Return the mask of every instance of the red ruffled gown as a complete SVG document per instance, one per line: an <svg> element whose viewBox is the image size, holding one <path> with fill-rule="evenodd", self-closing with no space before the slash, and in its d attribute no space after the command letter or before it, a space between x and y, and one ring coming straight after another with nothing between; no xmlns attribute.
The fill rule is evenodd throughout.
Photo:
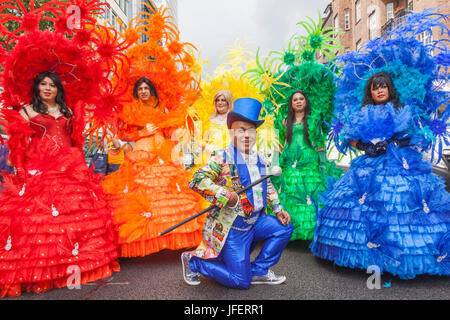
<svg viewBox="0 0 450 320"><path fill-rule="evenodd" d="M34 130L26 147L23 166L26 174L21 176L9 175L5 176L5 188L0 196L0 286L2 296L18 296L23 291L39 293L55 288L77 285L77 278L81 284L111 276L114 271L119 271L116 232L113 227L111 211L104 200L104 196L97 177L87 168L81 149L73 146L71 138L71 120L62 116L56 119L49 115L40 114L30 120L30 126L25 128Z"/></svg>

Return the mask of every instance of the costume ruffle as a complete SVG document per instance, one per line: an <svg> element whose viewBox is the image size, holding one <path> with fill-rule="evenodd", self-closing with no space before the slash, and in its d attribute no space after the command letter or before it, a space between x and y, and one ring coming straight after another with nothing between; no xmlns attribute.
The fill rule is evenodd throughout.
<svg viewBox="0 0 450 320"><path fill-rule="evenodd" d="M283 174L279 177L272 177L271 179L278 191L281 203L283 207L291 216L291 222L294 228L291 240L312 240L316 221L316 210L322 206L319 200L319 195L327 189L330 182L335 181L342 175L343 170L337 168L334 162L326 161L326 169L323 173L319 167L320 162L318 152L305 142L303 134L303 124L296 124L293 129L293 138L290 144L285 147L281 156L280 163Z"/></svg>
<svg viewBox="0 0 450 320"><path fill-rule="evenodd" d="M343 138L345 141L354 140L354 141L361 140L365 142L388 140L397 134L412 132L411 128L413 121L412 117L411 106L407 105L396 110L391 102L384 105L367 105L355 112L349 117L348 121L344 126L342 132Z"/></svg>
<svg viewBox="0 0 450 320"><path fill-rule="evenodd" d="M366 156L360 156L353 161L350 169L323 198L324 209L319 213L313 242L311 246L312 251L316 256L334 261L337 265L366 269L372 265L378 265L382 271L389 272L404 279L410 279L420 274L450 275L444 249L439 244L450 234L450 195L446 192L443 180L432 173L430 163L423 162L419 153L409 148L402 148L401 153L408 163L409 169L405 169L402 163L392 153L397 151L389 148L388 154L373 158Z"/></svg>
<svg viewBox="0 0 450 320"><path fill-rule="evenodd" d="M2 295L18 296L23 291L41 292L68 285L71 270L76 271L75 280L80 275L80 284L107 277L120 268L115 260L119 255L117 241L110 208L105 201L103 192L99 186L99 179L88 170L81 150L84 143L83 132L89 119L91 133L117 126L115 114L121 111L121 90L112 83L117 76L117 66L126 62L123 52L131 43L119 42L118 33L111 27L98 24L95 16L104 11L100 0L82 1L51 1L35 5L35 1L31 1L26 5L18 0L0 3L0 48L1 75L3 91L0 95L1 103L1 125L8 136L9 162L17 170L17 175L6 174L4 188L0 197L0 286ZM48 70L58 76L64 87L64 101L73 114L68 120L64 115L56 119L44 112L27 121L17 112L32 100L32 87L36 75ZM73 5L83 14L73 22ZM41 30L43 19L47 30Z"/></svg>
<svg viewBox="0 0 450 320"><path fill-rule="evenodd" d="M203 201L199 196L188 188L189 174L184 168L182 164L176 164L171 160L170 143L165 141L166 146L153 144L149 141L147 150L136 150L126 154L125 159L119 170L106 177L102 185L105 192L111 204L115 209L113 213L115 223L119 228L119 244L122 257L144 256L165 249L175 250L183 248L189 248L197 246L201 241L203 224L201 219L192 220L164 236L158 236L161 232L202 210ZM160 152L156 153L155 148L159 148Z"/></svg>
<svg viewBox="0 0 450 320"><path fill-rule="evenodd" d="M73 284L70 278L75 268L79 268L81 284L111 276L113 272L120 270L115 260L118 256L116 241L116 232L113 226L111 212L104 198L103 192L99 186L99 180L86 167L81 153L78 149L70 148L67 153L52 157L47 156L43 161L50 162L59 170L30 170L25 179L12 175L5 175L5 188L0 196L0 285L3 296L19 296L22 291L40 293L54 288L58 288Z"/></svg>

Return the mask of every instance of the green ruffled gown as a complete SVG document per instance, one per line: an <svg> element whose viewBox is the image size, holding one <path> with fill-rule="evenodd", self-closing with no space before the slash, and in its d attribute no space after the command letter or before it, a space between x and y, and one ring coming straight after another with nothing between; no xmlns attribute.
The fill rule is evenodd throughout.
<svg viewBox="0 0 450 320"><path fill-rule="evenodd" d="M319 210L322 206L318 201L319 194L327 189L329 181L329 177L334 181L338 179L342 175L344 171L336 167L335 163L325 160L326 171L320 169L319 152L313 147L308 145L304 137L303 128L303 123L293 124L293 137L291 143L284 148L280 156L280 165L283 171L282 176L270 178L279 192L279 197L285 211L289 212L294 230L291 240L312 240L316 221L316 206Z"/></svg>

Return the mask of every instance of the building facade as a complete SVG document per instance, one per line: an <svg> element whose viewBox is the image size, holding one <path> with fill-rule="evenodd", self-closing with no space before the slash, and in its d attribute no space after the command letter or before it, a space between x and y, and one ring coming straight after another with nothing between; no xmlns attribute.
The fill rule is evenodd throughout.
<svg viewBox="0 0 450 320"><path fill-rule="evenodd" d="M398 18L408 13L408 11L414 11L419 12L425 9L439 7L438 12L445 14L450 14L450 8L447 4L447 0L333 0L325 9L323 15L323 21L324 27L337 27L344 33L337 36L344 50L335 51L336 55L360 49L365 42L378 37L389 30ZM419 40L426 42L440 39L443 37L437 29L431 33L425 32L418 37ZM319 55L319 61L326 62L325 57ZM450 26L447 21L447 25Z"/></svg>
<svg viewBox="0 0 450 320"><path fill-rule="evenodd" d="M152 7L157 6L155 7L165 6L170 8L168 14L173 17L172 22L177 24L178 20L178 0L155 0L152 2L148 0L106 0L107 6L105 6L105 13L99 17L101 19L106 20L108 24L116 28L120 32L123 28L127 28L132 19L142 12L146 12L150 13L151 11L148 6ZM145 2L147 6L143 4Z"/></svg>
<svg viewBox="0 0 450 320"><path fill-rule="evenodd" d="M165 7L169 8L168 13L171 17L172 15L172 22L176 25L178 25L178 0L154 0L154 4L158 7L161 5L165 6Z"/></svg>
<svg viewBox="0 0 450 320"><path fill-rule="evenodd" d="M109 6L105 6L105 13L99 18L107 21L107 23L115 28L119 31L122 31L123 28L128 28L129 22L132 18L134 16L133 5L134 0L106 0L106 4L107 2Z"/></svg>

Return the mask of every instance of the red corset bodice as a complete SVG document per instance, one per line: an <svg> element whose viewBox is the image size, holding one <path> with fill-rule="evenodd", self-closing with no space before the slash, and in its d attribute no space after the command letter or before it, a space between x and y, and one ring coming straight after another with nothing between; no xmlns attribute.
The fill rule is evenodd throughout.
<svg viewBox="0 0 450 320"><path fill-rule="evenodd" d="M30 127L37 132L31 137L31 149L35 148L42 151L58 151L63 148L64 149L72 147L72 143L70 135L71 133L71 120L63 116L56 118L49 115L39 114L30 120Z"/></svg>

